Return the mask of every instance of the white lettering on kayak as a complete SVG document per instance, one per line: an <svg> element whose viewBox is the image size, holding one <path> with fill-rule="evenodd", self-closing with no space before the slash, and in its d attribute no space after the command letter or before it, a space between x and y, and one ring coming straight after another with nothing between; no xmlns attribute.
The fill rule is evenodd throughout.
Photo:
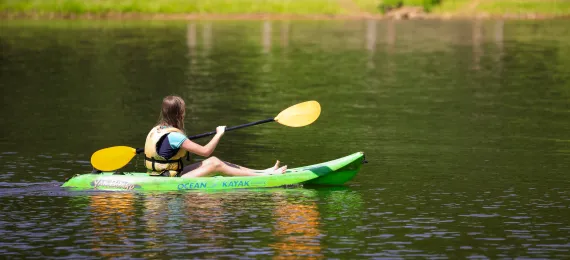
<svg viewBox="0 0 570 260"><path fill-rule="evenodd" d="M111 180L97 180L93 181L92 186L96 189L99 187L107 187L131 190L135 188L135 184L130 183L125 181Z"/></svg>

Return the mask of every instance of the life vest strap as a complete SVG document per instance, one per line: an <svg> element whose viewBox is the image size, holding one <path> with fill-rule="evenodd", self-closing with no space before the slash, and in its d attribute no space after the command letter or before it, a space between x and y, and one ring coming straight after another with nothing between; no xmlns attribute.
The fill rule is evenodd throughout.
<svg viewBox="0 0 570 260"><path fill-rule="evenodd" d="M179 171L181 171L183 167L182 158L175 160L158 160L153 158L149 158L145 156L145 160L147 161L151 161L152 163L152 169L153 171L157 171L155 167L155 163L161 163L165 164L172 163L178 163L179 167Z"/></svg>

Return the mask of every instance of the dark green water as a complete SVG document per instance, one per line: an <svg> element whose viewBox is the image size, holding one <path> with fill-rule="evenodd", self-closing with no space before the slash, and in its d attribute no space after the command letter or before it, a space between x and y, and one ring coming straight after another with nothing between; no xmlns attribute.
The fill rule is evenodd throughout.
<svg viewBox="0 0 570 260"><path fill-rule="evenodd" d="M570 258L570 120L570 21L517 22L513 21L420 21L398 22L381 21L209 22L3 22L0 26L0 81L2 92L0 148L3 170L0 180L0 255L10 258L199 258L228 257L251 258L296 257L329 258ZM150 193L110 192L71 192L58 187L71 175L90 171L89 156L98 149L115 145L142 146L147 132L157 120L161 99L168 94L182 95L188 103L187 133L194 134L210 131L219 125L235 125L272 117L288 106L306 100L318 100L324 109L318 121L309 127L291 128L272 123L226 133L214 155L253 168L268 167L277 159L292 167L325 161L363 150L370 161L347 187L276 189L206 193L194 192ZM126 168L142 170L140 157Z"/></svg>

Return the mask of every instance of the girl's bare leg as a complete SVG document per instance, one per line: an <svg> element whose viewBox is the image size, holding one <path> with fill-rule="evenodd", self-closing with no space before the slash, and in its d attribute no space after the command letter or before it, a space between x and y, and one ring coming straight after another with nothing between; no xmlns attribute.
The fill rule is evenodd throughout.
<svg viewBox="0 0 570 260"><path fill-rule="evenodd" d="M233 167L235 167L246 170L250 170L256 172L273 172L279 169L279 166L280 162L281 161L277 160L274 166L266 169L264 170L260 170L252 169L238 165L223 161L225 163Z"/></svg>
<svg viewBox="0 0 570 260"><path fill-rule="evenodd" d="M197 177L203 177L210 176L215 173L222 173L229 176L252 176L265 175L266 173L262 171L261 172L257 172L251 169L222 161L216 157L211 157L199 163L195 164L187 167L191 167L190 171L180 176L184 178ZM274 171L276 173L283 173L286 169L286 165Z"/></svg>

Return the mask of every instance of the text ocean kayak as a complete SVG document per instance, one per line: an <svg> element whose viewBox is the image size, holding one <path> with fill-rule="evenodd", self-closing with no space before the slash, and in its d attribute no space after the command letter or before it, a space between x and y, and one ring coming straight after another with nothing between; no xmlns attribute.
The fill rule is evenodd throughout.
<svg viewBox="0 0 570 260"><path fill-rule="evenodd" d="M185 190L218 190L248 188L255 188L278 187L287 185L302 184L325 185L342 185L349 181L356 175L364 161L364 152L359 152L331 161L287 170L285 174L261 176L227 177L223 176L209 177L186 178L168 177L158 177L150 176L146 173L131 172L119 173L119 174L111 172L78 174L66 181L62 186L74 189L87 190L91 189L102 190L146 190L162 191Z"/></svg>

